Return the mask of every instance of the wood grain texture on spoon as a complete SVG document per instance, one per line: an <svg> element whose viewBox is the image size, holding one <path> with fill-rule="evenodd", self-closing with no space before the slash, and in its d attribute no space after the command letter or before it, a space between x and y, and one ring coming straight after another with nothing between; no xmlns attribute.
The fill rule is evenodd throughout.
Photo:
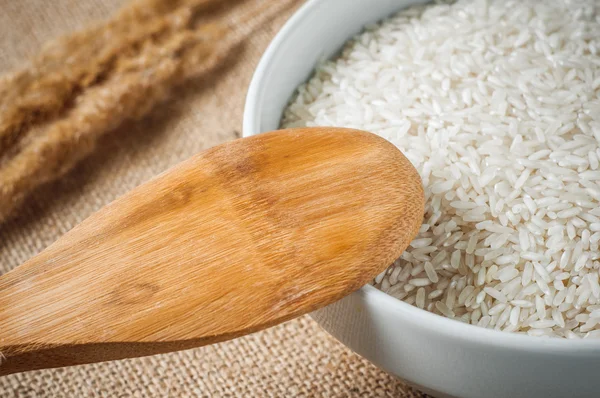
<svg viewBox="0 0 600 398"><path fill-rule="evenodd" d="M408 160L392 144L372 134L354 130L330 128L310 128L277 131L230 142L205 151L139 187L94 214L40 254L0 278L0 352L3 357L0 374L155 354L214 343L263 329L314 310L335 301L361 287L398 257L416 234L422 220L424 201L420 178Z"/></svg>

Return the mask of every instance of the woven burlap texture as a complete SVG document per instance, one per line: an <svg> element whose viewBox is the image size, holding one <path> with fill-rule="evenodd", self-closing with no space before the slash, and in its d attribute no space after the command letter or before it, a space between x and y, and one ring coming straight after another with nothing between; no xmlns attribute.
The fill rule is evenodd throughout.
<svg viewBox="0 0 600 398"><path fill-rule="evenodd" d="M62 369L32 372L0 378L0 397L418 397L422 395L360 358L324 332L307 316L274 328L226 343L171 354ZM10 270L37 253L96 210L143 182L199 151L239 136L246 90L260 56L275 33L302 1L278 0L291 3L285 12L264 25L245 40L240 52L220 71L177 91L172 100L161 106L143 121L124 125L104 138L95 154L80 164L64 178L37 191L16 216L0 228L0 273ZM107 17L123 4L123 0L15 0L1 2L0 23L0 74L16 68L36 53L44 42L58 36L84 27L93 21ZM268 5L271 0L246 0L246 3L263 3Z"/></svg>

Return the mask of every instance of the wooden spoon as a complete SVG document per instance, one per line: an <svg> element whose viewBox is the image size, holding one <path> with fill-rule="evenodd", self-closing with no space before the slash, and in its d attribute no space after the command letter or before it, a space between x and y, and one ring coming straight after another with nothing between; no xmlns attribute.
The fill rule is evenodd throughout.
<svg viewBox="0 0 600 398"><path fill-rule="evenodd" d="M406 158L387 141L367 132L336 128L309 128L277 131L234 141L206 150L129 193L100 210L35 257L0 278L0 374L150 355L215 343L258 331L330 304L369 282L402 253L418 230L423 217L424 199L419 175Z"/></svg>

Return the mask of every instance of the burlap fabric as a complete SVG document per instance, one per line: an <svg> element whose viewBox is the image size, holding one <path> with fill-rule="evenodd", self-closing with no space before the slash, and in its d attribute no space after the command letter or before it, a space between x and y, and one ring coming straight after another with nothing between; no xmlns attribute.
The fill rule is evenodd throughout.
<svg viewBox="0 0 600 398"><path fill-rule="evenodd" d="M32 372L0 378L0 397L422 397L418 393L356 355L325 333L307 316L244 338L217 345L165 355L62 369ZM177 91L175 97L141 122L126 124L104 138L97 152L59 182L44 187L33 196L11 221L0 227L0 273L8 271L37 253L99 208L160 172L201 150L239 136L246 90L259 58L272 37L301 1L281 0L291 2L287 10L246 39L240 53L218 72ZM44 42L54 37L85 26L94 20L105 18L122 4L123 0L0 0L0 74L14 68L37 51ZM269 0L246 0L269 4Z"/></svg>

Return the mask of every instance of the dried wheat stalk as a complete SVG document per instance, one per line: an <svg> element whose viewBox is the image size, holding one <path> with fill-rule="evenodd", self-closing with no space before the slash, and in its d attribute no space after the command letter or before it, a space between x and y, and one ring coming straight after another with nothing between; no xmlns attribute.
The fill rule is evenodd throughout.
<svg viewBox="0 0 600 398"><path fill-rule="evenodd" d="M103 24L58 40L46 47L30 66L0 80L0 223L39 185L57 178L92 151L98 139L128 119L143 117L155 105L166 97L170 89L187 79L204 74L221 62L240 39L226 24L205 22L203 16L223 4L226 0L137 0L117 13L111 20Z"/></svg>
<svg viewBox="0 0 600 398"><path fill-rule="evenodd" d="M173 35L190 28L194 15L223 2L218 0L138 0L117 13L115 17L104 24L60 39L48 45L29 67L17 72L0 83L0 151L6 150L18 140L30 125L51 119L58 114L73 101L75 97L88 87L100 84L110 75L119 73L119 64L123 59L140 57L140 48L150 45L159 46Z"/></svg>

